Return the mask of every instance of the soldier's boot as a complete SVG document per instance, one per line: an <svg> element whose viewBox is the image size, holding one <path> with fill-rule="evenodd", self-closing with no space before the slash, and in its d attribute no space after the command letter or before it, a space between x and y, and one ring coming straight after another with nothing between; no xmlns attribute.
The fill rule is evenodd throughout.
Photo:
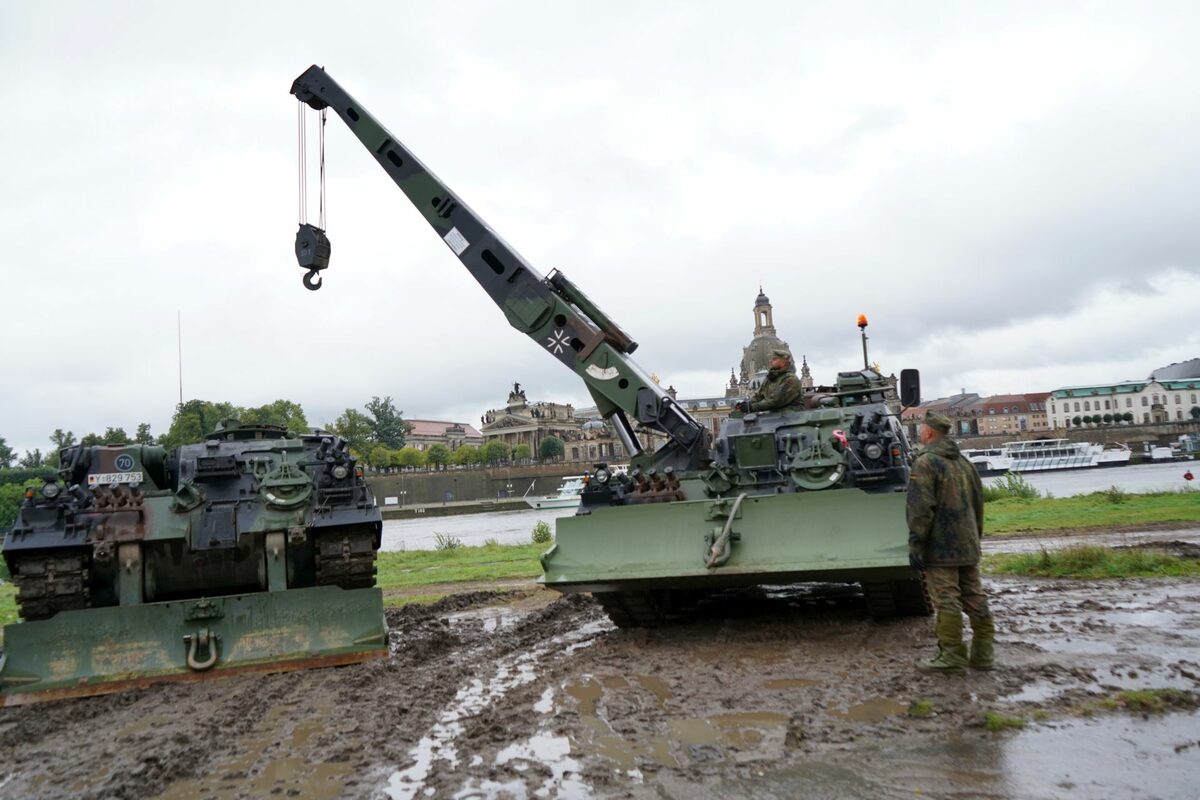
<svg viewBox="0 0 1200 800"><path fill-rule="evenodd" d="M995 628L993 616L988 616L971 619L973 634L970 650L969 665L972 669L983 670L992 670L994 666L994 646Z"/></svg>
<svg viewBox="0 0 1200 800"><path fill-rule="evenodd" d="M939 612L935 626L939 651L934 658L918 662L917 668L924 672L951 674L964 674L968 665L968 654L962 638L963 630L963 622L961 613Z"/></svg>

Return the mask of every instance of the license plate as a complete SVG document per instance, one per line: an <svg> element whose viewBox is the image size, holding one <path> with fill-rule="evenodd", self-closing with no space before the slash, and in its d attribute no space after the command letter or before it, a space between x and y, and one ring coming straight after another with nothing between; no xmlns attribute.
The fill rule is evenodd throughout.
<svg viewBox="0 0 1200 800"><path fill-rule="evenodd" d="M105 473L88 475L88 486L104 485L127 484L135 485L143 482L143 472L139 471L137 472Z"/></svg>

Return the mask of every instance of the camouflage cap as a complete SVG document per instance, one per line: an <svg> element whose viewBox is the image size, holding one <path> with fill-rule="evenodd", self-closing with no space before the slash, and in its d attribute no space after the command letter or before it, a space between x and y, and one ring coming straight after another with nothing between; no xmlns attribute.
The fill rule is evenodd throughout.
<svg viewBox="0 0 1200 800"><path fill-rule="evenodd" d="M951 430L952 424L951 420L947 417L939 413L932 411L928 411L923 420L925 425L944 434L948 434Z"/></svg>
<svg viewBox="0 0 1200 800"><path fill-rule="evenodd" d="M779 349L771 350L770 358L781 358L790 363L792 359L791 354L787 350Z"/></svg>

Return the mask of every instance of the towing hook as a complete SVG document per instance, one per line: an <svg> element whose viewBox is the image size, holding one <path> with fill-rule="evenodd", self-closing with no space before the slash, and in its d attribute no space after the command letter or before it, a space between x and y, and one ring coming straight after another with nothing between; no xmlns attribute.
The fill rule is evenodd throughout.
<svg viewBox="0 0 1200 800"><path fill-rule="evenodd" d="M303 283L306 288L312 291L316 291L320 289L322 285L322 280L319 275L319 269L313 268L307 272L303 278Z"/></svg>

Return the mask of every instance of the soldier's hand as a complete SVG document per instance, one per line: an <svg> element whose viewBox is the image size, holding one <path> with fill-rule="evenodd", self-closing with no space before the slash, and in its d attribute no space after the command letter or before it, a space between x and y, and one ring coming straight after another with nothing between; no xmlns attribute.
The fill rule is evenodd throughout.
<svg viewBox="0 0 1200 800"><path fill-rule="evenodd" d="M919 553L909 553L909 563L911 568L915 571L921 572L925 571L925 564Z"/></svg>

